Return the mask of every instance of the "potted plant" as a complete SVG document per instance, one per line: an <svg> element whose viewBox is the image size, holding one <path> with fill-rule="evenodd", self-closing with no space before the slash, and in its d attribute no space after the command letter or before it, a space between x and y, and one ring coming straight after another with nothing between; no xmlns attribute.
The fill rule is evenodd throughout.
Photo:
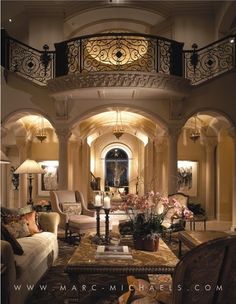
<svg viewBox="0 0 236 304"><path fill-rule="evenodd" d="M155 193L152 191L142 196L139 196L135 194L131 194L127 195L127 200L119 207L126 211L130 218L130 220L127 224L127 227L129 227L130 232L133 236L135 249L145 250L152 251L156 251L158 247L159 242L159 238L162 234L164 227L166 219L169 215L172 219L192 217L192 213L186 206L182 206L177 200L173 199L170 200L166 197L162 197L159 193Z"/></svg>
<svg viewBox="0 0 236 304"><path fill-rule="evenodd" d="M134 245L135 249L141 249L149 251L155 251L158 249L159 241L159 237L161 236L163 229L162 224L163 218L162 214L158 214L151 212L146 212L144 213L139 213L134 217L132 221L133 231L133 235Z"/></svg>

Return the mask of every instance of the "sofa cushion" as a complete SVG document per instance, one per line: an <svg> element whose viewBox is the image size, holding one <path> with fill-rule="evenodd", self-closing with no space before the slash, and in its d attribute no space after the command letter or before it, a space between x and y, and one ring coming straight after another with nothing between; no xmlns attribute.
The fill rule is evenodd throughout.
<svg viewBox="0 0 236 304"><path fill-rule="evenodd" d="M15 256L17 277L18 277L24 272L26 268L31 270L33 272L37 267L46 257L50 256L51 253L56 250L57 244L57 237L54 233L48 232L43 232L32 235L30 237L18 239L20 244L24 250L24 254L21 256Z"/></svg>
<svg viewBox="0 0 236 304"><path fill-rule="evenodd" d="M77 215L71 215L69 219L69 227L73 228L84 229L95 229L96 227L96 219L95 217L91 217L84 215L75 216ZM101 221L102 223L102 220Z"/></svg>
<svg viewBox="0 0 236 304"><path fill-rule="evenodd" d="M1 228L1 238L5 240L6 241L7 241L11 244L13 251L16 255L22 255L24 252L20 244L16 239L15 237L11 235L4 225L2 223Z"/></svg>
<svg viewBox="0 0 236 304"><path fill-rule="evenodd" d="M81 203L77 202L79 203L64 202L62 204L61 202L61 207L62 211L68 214L69 215L80 215L82 211L82 208Z"/></svg>

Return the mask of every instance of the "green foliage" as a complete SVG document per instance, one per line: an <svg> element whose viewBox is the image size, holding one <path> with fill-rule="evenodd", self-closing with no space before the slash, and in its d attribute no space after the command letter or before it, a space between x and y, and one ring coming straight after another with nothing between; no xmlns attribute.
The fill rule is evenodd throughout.
<svg viewBox="0 0 236 304"><path fill-rule="evenodd" d="M162 226L163 217L164 216L153 213L146 214L144 213L139 213L134 217L132 221L133 231L133 235L136 236L140 236L156 234L161 234L163 229Z"/></svg>

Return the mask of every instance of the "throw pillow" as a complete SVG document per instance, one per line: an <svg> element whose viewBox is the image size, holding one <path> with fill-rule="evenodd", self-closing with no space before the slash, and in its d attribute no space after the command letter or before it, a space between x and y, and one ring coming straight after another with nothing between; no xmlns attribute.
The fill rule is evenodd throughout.
<svg viewBox="0 0 236 304"><path fill-rule="evenodd" d="M39 233L40 231L36 223L36 212L34 211L29 213L28 213L21 216L21 218L27 221L28 227L30 234L32 234Z"/></svg>
<svg viewBox="0 0 236 304"><path fill-rule="evenodd" d="M26 237L31 235L31 234L28 227L28 223L25 219L21 219L18 221L13 221L7 224L3 224L5 227L10 233L10 234L16 238L21 238Z"/></svg>
<svg viewBox="0 0 236 304"><path fill-rule="evenodd" d="M18 213L21 215L27 214L33 211L32 209L32 205L27 205L23 207L18 209Z"/></svg>
<svg viewBox="0 0 236 304"><path fill-rule="evenodd" d="M22 255L24 252L21 246L18 242L9 232L3 224L1 226L1 238L5 240L6 241L8 241L11 245L14 253L18 255Z"/></svg>
<svg viewBox="0 0 236 304"><path fill-rule="evenodd" d="M80 215L82 211L82 207L80 202L77 203L73 202L75 203L63 202L65 203L61 203L61 207L62 211L68 214L69 215Z"/></svg>

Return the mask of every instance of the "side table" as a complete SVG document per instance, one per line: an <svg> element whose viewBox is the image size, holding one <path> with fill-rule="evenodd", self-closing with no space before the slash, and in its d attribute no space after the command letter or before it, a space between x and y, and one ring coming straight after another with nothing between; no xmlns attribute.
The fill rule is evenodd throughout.
<svg viewBox="0 0 236 304"><path fill-rule="evenodd" d="M189 220L190 225L190 229L191 231L195 231L196 226L196 222L203 222L204 227L204 231L206 231L206 225L207 217L204 215L194 215L192 219L191 217Z"/></svg>

